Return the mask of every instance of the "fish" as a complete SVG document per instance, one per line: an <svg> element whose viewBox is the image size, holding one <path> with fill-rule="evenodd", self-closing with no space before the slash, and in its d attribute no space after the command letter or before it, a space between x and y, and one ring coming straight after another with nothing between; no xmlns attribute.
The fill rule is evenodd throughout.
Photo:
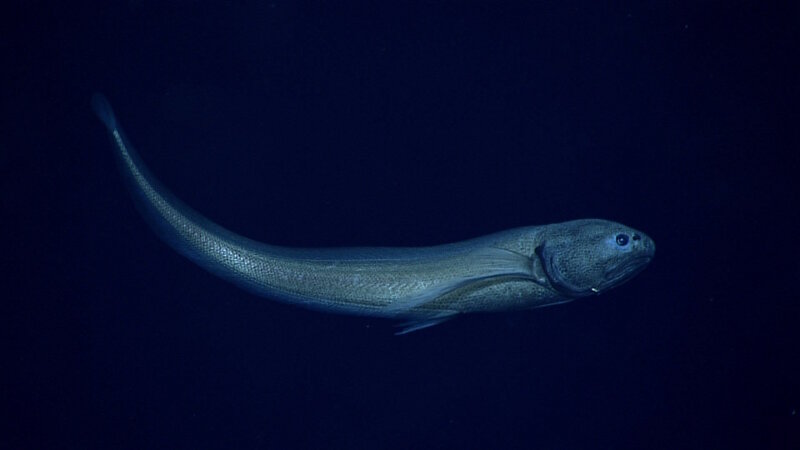
<svg viewBox="0 0 800 450"><path fill-rule="evenodd" d="M121 174L138 210L155 233L173 249L209 272L259 296L319 311L394 319L400 321L401 329L395 334L404 334L437 325L461 314L485 312L518 311L560 304L602 293L631 279L650 263L655 253L655 242L643 232L613 221L592 218L542 225L516 228L458 242L426 247L402 247L290 248L255 241L224 228L195 211L174 195L155 178L125 135L106 97L95 93L91 102L94 111L109 134Z"/></svg>

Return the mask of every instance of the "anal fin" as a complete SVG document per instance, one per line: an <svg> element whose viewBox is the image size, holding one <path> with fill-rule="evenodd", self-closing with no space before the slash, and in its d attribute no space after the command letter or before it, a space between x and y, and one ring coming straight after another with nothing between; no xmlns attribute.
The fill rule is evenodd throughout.
<svg viewBox="0 0 800 450"><path fill-rule="evenodd" d="M402 335L434 326L451 319L457 313L450 313L448 314L434 317L424 318L417 320L410 320L397 325L403 328L394 335Z"/></svg>

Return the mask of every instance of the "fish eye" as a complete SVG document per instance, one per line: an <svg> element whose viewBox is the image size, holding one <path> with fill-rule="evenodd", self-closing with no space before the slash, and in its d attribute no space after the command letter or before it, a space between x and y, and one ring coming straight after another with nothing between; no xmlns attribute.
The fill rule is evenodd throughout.
<svg viewBox="0 0 800 450"><path fill-rule="evenodd" d="M620 246L624 246L628 244L629 240L629 239L628 235L624 234L618 234L616 237L616 243Z"/></svg>

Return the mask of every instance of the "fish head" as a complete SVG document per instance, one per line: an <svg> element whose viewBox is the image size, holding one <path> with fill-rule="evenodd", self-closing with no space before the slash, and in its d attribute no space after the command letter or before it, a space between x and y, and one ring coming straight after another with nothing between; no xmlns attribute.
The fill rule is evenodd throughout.
<svg viewBox="0 0 800 450"><path fill-rule="evenodd" d="M542 234L541 244L536 247L536 254L552 287L567 297L575 298L598 294L626 282L644 269L653 259L655 252L655 245L652 239L644 233L627 226L615 222L597 219L585 219L551 225Z"/></svg>

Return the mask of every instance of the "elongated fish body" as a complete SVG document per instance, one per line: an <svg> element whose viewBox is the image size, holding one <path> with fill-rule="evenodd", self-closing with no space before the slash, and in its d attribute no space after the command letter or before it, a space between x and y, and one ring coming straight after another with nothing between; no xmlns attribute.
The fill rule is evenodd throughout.
<svg viewBox="0 0 800 450"><path fill-rule="evenodd" d="M92 98L93 108L110 133L122 174L140 212L159 237L180 253L209 271L258 295L323 311L402 319L406 322L402 333L434 325L461 313L518 310L552 305L599 293L625 282L645 267L654 256L655 243L643 233L618 223L597 219L586 219L554 224L513 229L461 242L430 247L395 248L296 249L263 244L238 235L210 221L187 206L164 188L150 172L123 133L107 100L99 94Z"/></svg>

